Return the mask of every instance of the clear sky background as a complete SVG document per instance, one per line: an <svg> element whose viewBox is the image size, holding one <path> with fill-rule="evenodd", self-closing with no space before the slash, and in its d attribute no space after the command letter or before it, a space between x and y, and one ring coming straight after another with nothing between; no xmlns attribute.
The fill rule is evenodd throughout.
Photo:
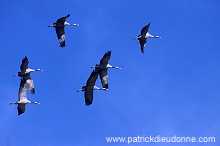
<svg viewBox="0 0 220 146"><path fill-rule="evenodd" d="M134 143L129 145L172 146L219 146L220 138L220 49L219 45L220 37L220 0L214 0L109 0L99 0L95 1L83 0L64 0L60 1L46 0L30 1L26 0L18 1L6 0L8 1L0 1L1 35L1 52L0 63L1 67L0 90L0 146L7 146L95 146L128 145L124 143L106 143L106 136L116 136L132 137L139 136L165 136L216 137L216 143ZM98 64L104 53L110 50L113 52L109 63L114 66L120 66L121 70L109 69L109 91L95 91L93 104L85 107L84 93L74 92L84 86L92 70L88 67ZM22 60L26 55L29 60L29 67L33 69L43 68L44 72L35 72L31 74L35 84L36 95L27 94L30 101L39 101L41 105L27 104L25 113L19 116L17 114L17 105L9 105L10 102L16 102L20 81L19 77L10 77L18 72ZM46 27L65 15L72 14L66 21L72 23L78 23L80 27L66 26L66 48L60 48L54 29ZM150 38L145 50L145 54L141 53L139 42L132 39L140 34L141 28L151 22L149 32L153 35L160 35L162 39ZM99 78L95 85L102 87Z"/></svg>

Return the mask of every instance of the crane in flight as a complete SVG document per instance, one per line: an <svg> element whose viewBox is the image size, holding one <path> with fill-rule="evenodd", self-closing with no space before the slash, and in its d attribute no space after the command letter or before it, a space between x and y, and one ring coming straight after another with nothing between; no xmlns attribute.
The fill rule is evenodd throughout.
<svg viewBox="0 0 220 146"><path fill-rule="evenodd" d="M59 18L55 23L52 24L54 25L48 25L48 27L54 27L56 31L57 36L59 41L60 47L65 47L66 43L64 42L66 41L64 27L68 25L79 26L78 24L71 24L67 22L66 23L66 19L71 15L69 13L67 16Z"/></svg>

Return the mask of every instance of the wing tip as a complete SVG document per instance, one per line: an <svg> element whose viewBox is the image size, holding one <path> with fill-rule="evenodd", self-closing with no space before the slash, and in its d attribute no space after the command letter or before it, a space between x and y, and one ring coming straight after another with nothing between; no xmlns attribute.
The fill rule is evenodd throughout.
<svg viewBox="0 0 220 146"><path fill-rule="evenodd" d="M109 56L111 56L111 51L109 51L105 53L103 57L103 58Z"/></svg>
<svg viewBox="0 0 220 146"><path fill-rule="evenodd" d="M102 88L109 89L108 84L106 84L102 86L104 87Z"/></svg>
<svg viewBox="0 0 220 146"><path fill-rule="evenodd" d="M111 55L111 51L107 51L109 52L106 52L107 55Z"/></svg>
<svg viewBox="0 0 220 146"><path fill-rule="evenodd" d="M31 94L35 94L35 89L33 88L30 90Z"/></svg>
<svg viewBox="0 0 220 146"><path fill-rule="evenodd" d="M92 104L92 101L89 100L90 101L86 100L88 101L85 101L85 105L88 106Z"/></svg>
<svg viewBox="0 0 220 146"><path fill-rule="evenodd" d="M86 103L85 106L89 106L93 103L88 102L90 103Z"/></svg>
<svg viewBox="0 0 220 146"><path fill-rule="evenodd" d="M25 105L20 104L22 105L18 104L17 108L18 112L18 115L20 115L24 113L25 111Z"/></svg>
<svg viewBox="0 0 220 146"><path fill-rule="evenodd" d="M18 116L24 113L25 112L18 112Z"/></svg>
<svg viewBox="0 0 220 146"><path fill-rule="evenodd" d="M22 60L22 61L26 61L27 60L28 62L28 59L26 55Z"/></svg>

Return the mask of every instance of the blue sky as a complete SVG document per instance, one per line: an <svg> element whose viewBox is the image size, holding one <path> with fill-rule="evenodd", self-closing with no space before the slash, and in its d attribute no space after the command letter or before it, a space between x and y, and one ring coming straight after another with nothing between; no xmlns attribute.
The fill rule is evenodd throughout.
<svg viewBox="0 0 220 146"><path fill-rule="evenodd" d="M78 1L72 0L54 1L50 0L26 1L9 1L0 1L1 35L1 53L0 62L1 66L0 97L0 113L1 117L0 124L0 146L61 146L75 145L79 146L116 145L127 145L126 143L107 143L105 139L108 136L121 136L125 137L157 135L166 136L216 137L216 143L133 143L129 145L176 146L195 146L199 145L210 146L219 146L220 124L220 97L220 52L219 45L220 21L219 17L220 11L220 1L216 0L171 0L167 1L161 0L114 0L110 1L104 0L93 1L83 0ZM93 105L85 106L83 93L74 92L84 86L92 70L88 67L95 65L109 49L113 52L109 63L114 66L120 66L122 70L109 69L109 91L95 91ZM31 74L35 84L35 95L28 94L28 99L32 101L39 101L41 105L27 104L25 113L19 116L17 114L17 106L8 104L17 101L18 90L20 78L10 76L17 73L22 59L26 55L29 59L29 67L33 69L42 68L44 72L35 72ZM79 27L70 26L66 27L66 48L60 48L56 37L55 29L46 27L65 15L72 14L66 21L72 23L79 23ZM140 33L141 28L151 22L149 32L153 35L161 35L161 39L150 38L145 49L145 54L141 53L139 42L132 39ZM100 79L95 84L101 88Z"/></svg>

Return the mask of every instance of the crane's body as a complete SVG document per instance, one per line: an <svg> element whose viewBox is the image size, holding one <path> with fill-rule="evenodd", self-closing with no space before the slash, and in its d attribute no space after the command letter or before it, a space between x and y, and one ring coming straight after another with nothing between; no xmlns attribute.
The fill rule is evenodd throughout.
<svg viewBox="0 0 220 146"><path fill-rule="evenodd" d="M32 102L27 99L26 88L25 89L26 83L27 82L23 79L21 79L19 88L18 97L18 101L14 103L9 103L12 104L18 104L17 111L18 109L18 115L20 115L25 112L25 110L26 104L30 103L41 104L37 102Z"/></svg>
<svg viewBox="0 0 220 146"><path fill-rule="evenodd" d="M78 24L71 24L67 22L66 23L66 19L71 15L69 13L67 16L59 18L56 22L57 23L53 23L53 25L49 25L48 27L54 27L56 29L56 33L60 44L60 47L65 47L66 45L65 40L66 42L64 27L68 25L79 26Z"/></svg>
<svg viewBox="0 0 220 146"><path fill-rule="evenodd" d="M44 71L41 69L36 69L36 70L28 68L28 66L29 62L27 57L25 57L24 59L23 57L22 64L20 66L20 70L22 71L18 72L18 74L12 76L18 76L22 78L25 82L25 84L28 88L31 93L33 94L35 93L34 84L33 80L31 79L30 74L31 72L40 71Z"/></svg>
<svg viewBox="0 0 220 146"><path fill-rule="evenodd" d="M102 87L108 89L108 72L107 74L108 68L112 68L121 69L120 67L116 67L112 66L109 64L108 63L109 59L110 60L111 55L111 51L107 51L109 52L106 52L100 61L100 64L95 64L97 65L90 67L93 68L98 68L100 70L99 73L100 78L102 85Z"/></svg>
<svg viewBox="0 0 220 146"><path fill-rule="evenodd" d="M159 36L154 36L149 33L148 30L150 26L150 22L149 24L142 28L141 33L137 38L133 38L135 39L133 40L138 39L141 46L141 50L143 54L144 52L144 50L146 46L147 40L149 38L162 38Z"/></svg>
<svg viewBox="0 0 220 146"><path fill-rule="evenodd" d="M77 90L77 92L84 91L85 103L87 105L91 105L93 101L93 91L96 90L108 90L105 88L97 88L99 87L95 86L95 83L98 77L99 71L99 69L95 68L97 69L93 70L88 79L86 83L86 86L84 86L79 90Z"/></svg>

